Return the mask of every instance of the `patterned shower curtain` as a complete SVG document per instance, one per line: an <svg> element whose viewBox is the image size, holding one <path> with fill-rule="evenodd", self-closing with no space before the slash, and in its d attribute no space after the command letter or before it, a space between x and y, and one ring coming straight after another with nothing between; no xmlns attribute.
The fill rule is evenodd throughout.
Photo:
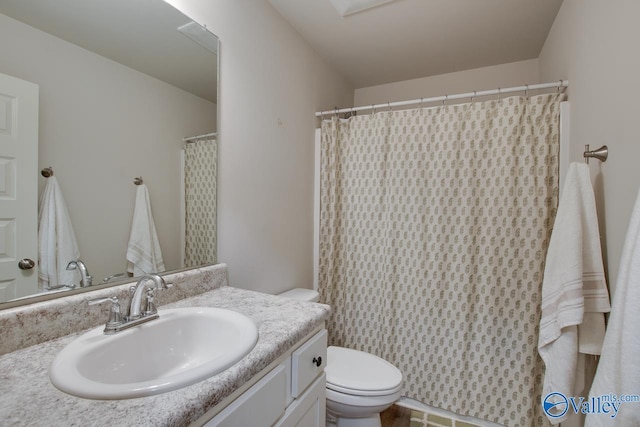
<svg viewBox="0 0 640 427"><path fill-rule="evenodd" d="M185 257L184 261L185 267L192 267L217 262L216 241L217 230L216 226L217 164L217 145L215 137L210 139L201 139L185 144L184 168L185 186Z"/></svg>
<svg viewBox="0 0 640 427"><path fill-rule="evenodd" d="M404 374L404 395L449 411L510 426L548 425L539 405L543 365L536 352L543 268L558 196L559 106L563 94L549 94L412 110L383 112L341 120L335 118L322 124L320 267L319 285L322 301L332 306L333 313L329 323L330 343L373 353L395 364Z"/></svg>

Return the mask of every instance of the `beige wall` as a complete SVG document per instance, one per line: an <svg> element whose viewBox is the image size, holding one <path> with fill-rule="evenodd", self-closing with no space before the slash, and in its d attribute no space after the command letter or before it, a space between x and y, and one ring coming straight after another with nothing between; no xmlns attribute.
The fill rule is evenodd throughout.
<svg viewBox="0 0 640 427"><path fill-rule="evenodd" d="M570 79L569 96L571 107L571 159L580 162L585 143L594 148L606 143L610 150L610 157L606 163L591 161L591 172L595 187L605 254L608 266L610 289L614 289L622 250L631 212L640 184L640 126L638 126L640 90L640 56L638 52L640 28L636 20L640 14L640 2L633 0L602 1L598 0L565 0L556 18L539 58L540 80Z"/></svg>
<svg viewBox="0 0 640 427"><path fill-rule="evenodd" d="M538 59L528 60L462 71L381 85L356 89L354 102L356 106L360 106L388 102L399 101L468 92L539 83L538 74Z"/></svg>
<svg viewBox="0 0 640 427"><path fill-rule="evenodd" d="M221 44L220 57L220 130L218 215L219 259L229 265L230 283L235 286L273 293L293 287L311 287L313 283L313 184L315 111L339 105L352 105L353 87L322 60L266 1L219 0L214 2L194 0L169 0L174 5L219 36Z"/></svg>
<svg viewBox="0 0 640 427"><path fill-rule="evenodd" d="M171 270L179 267L179 223L180 142L183 137L210 131L215 128L216 106L212 103L4 16L0 14L0 72L36 83L40 86L39 167L52 166L61 186L75 230L82 258L97 282L109 274L124 272L126 268L125 252L130 230L136 188L132 181L135 176L142 175L149 188L153 212L166 265ZM44 188L45 178L39 177L40 190Z"/></svg>

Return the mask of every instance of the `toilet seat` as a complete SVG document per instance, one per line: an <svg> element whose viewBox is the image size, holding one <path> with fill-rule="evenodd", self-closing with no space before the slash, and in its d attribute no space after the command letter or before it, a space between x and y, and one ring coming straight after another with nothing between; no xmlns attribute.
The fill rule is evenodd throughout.
<svg viewBox="0 0 640 427"><path fill-rule="evenodd" d="M385 360L368 353L356 350L332 346L327 348L327 365L325 369L327 389L340 393L358 396L384 396L396 394L402 388L402 373L394 366Z"/></svg>

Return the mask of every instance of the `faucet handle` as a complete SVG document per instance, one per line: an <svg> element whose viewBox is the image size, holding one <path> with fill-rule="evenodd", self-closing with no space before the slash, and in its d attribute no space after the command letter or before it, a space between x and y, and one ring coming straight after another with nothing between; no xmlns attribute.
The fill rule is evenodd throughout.
<svg viewBox="0 0 640 427"><path fill-rule="evenodd" d="M129 276L128 273L117 273L104 278L102 281L102 283L108 283L117 279L117 280L121 280L125 278L127 278L128 280Z"/></svg>
<svg viewBox="0 0 640 427"><path fill-rule="evenodd" d="M162 287L159 288L147 288L146 295L146 304L145 309L143 312L143 316L148 316L153 315L157 313L157 308L154 301L155 300L154 293L155 289L162 289L160 290L168 289L173 287L173 282L166 282L163 280L160 281Z"/></svg>
<svg viewBox="0 0 640 427"><path fill-rule="evenodd" d="M98 298L87 301L88 305L94 305L103 303L107 302L111 302L112 304L110 309L109 318L105 326L104 333L107 334L112 334L116 332L117 327L123 324L124 322L120 309L119 300L116 296L111 296L113 297Z"/></svg>
<svg viewBox="0 0 640 427"><path fill-rule="evenodd" d="M157 313L157 309L154 302L154 290L153 288L149 288L147 289L146 298L146 304L145 309L143 312L143 316L148 316L153 315Z"/></svg>

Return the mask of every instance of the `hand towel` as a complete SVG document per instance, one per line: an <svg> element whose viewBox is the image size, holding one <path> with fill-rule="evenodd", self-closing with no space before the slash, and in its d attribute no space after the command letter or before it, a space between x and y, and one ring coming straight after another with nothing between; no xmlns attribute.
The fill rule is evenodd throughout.
<svg viewBox="0 0 640 427"><path fill-rule="evenodd" d="M640 394L640 335L636 329L640 322L640 192L636 200L625 242L618 275L613 294L612 308L603 345L601 357L589 395L591 397L613 394L619 396L623 394ZM587 414L585 427L612 426L640 426L640 402L625 402L620 405L618 414L613 418L608 414Z"/></svg>
<svg viewBox="0 0 640 427"><path fill-rule="evenodd" d="M77 270L67 271L66 267L70 261L78 259L80 255L75 235L61 189L55 176L47 178L47 183L39 201L38 249L39 267L39 290L47 290L47 288L71 283L78 284L81 276Z"/></svg>
<svg viewBox="0 0 640 427"><path fill-rule="evenodd" d="M148 190L145 184L140 184L137 189L132 225L126 256L128 262L127 271L137 276L154 273L163 272L165 268L152 214Z"/></svg>
<svg viewBox="0 0 640 427"><path fill-rule="evenodd" d="M567 173L547 254L542 290L542 312L538 348L546 367L542 393L543 402L548 393L559 392L568 397L573 396L576 379L576 368L579 349L597 354L602 343L604 328L604 313L610 311L610 307L602 260L595 200L591 184L588 165L572 162ZM569 414L568 410L564 417L549 418L553 425L562 422ZM595 329L588 330L578 326L582 324L586 314L588 321L584 326Z"/></svg>

